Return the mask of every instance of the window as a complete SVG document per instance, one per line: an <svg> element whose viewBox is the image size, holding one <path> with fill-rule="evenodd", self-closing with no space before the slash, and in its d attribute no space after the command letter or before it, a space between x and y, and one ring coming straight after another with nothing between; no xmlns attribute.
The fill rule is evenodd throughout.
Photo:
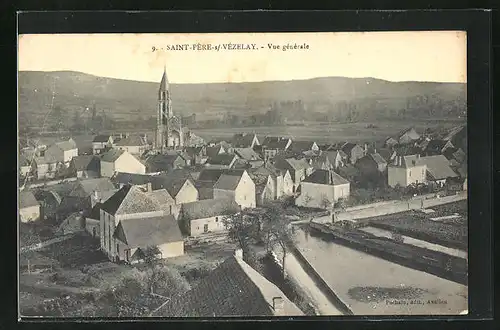
<svg viewBox="0 0 500 330"><path fill-rule="evenodd" d="M412 176L411 169L409 172L409 176L411 177Z"/></svg>
<svg viewBox="0 0 500 330"><path fill-rule="evenodd" d="M207 233L208 231L208 224L204 224L204 233Z"/></svg>
<svg viewBox="0 0 500 330"><path fill-rule="evenodd" d="M120 252L119 251L119 245L117 242L116 247L116 252L118 256Z"/></svg>
<svg viewBox="0 0 500 330"><path fill-rule="evenodd" d="M215 221L218 222L219 220L218 216L217 218L216 216Z"/></svg>

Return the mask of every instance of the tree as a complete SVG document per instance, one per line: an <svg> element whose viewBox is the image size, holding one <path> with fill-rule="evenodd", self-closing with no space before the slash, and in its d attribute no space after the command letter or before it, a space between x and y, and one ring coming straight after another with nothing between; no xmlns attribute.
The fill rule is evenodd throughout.
<svg viewBox="0 0 500 330"><path fill-rule="evenodd" d="M228 231L229 238L238 243L239 247L243 250L244 254L249 252L249 244L251 239L256 237L256 233L260 230L260 225L257 218L254 214L250 214L247 210L243 210L238 213L234 214L230 214L223 216L222 221L225 227Z"/></svg>
<svg viewBox="0 0 500 330"><path fill-rule="evenodd" d="M266 240L266 244L268 252L272 251L278 245L281 249L283 254L282 257L282 270L283 280L286 276L285 263L289 245L293 243L294 232L291 225L286 217L283 216L284 212L281 204L275 202L269 204L265 211L261 216L262 230L262 235Z"/></svg>
<svg viewBox="0 0 500 330"><path fill-rule="evenodd" d="M332 206L332 202L330 201L326 195L322 195L320 202L320 207L324 209L328 209Z"/></svg>
<svg viewBox="0 0 500 330"><path fill-rule="evenodd" d="M148 269L150 273L147 280L149 292L152 294L154 293L154 289L156 282L160 279L161 275L158 268L159 261L161 260L161 252L157 246L149 246L141 250L141 258L144 262Z"/></svg>

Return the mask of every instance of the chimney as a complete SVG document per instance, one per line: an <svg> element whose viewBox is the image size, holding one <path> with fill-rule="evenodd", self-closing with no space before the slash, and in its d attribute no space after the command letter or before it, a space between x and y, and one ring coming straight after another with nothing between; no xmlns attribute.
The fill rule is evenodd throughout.
<svg viewBox="0 0 500 330"><path fill-rule="evenodd" d="M235 249L234 256L239 259L243 259L243 250L241 249L237 249L236 251Z"/></svg>
<svg viewBox="0 0 500 330"><path fill-rule="evenodd" d="M274 310L276 314L280 314L284 312L284 301L282 297L273 297L273 310Z"/></svg>
<svg viewBox="0 0 500 330"><path fill-rule="evenodd" d="M364 145L364 155L367 155L368 151L368 148L366 142Z"/></svg>

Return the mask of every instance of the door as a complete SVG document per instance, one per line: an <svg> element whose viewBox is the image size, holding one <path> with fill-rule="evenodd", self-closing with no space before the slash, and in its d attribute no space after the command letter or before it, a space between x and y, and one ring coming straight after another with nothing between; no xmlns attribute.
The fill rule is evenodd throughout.
<svg viewBox="0 0 500 330"><path fill-rule="evenodd" d="M96 227L93 227L93 236L95 239L96 235Z"/></svg>
<svg viewBox="0 0 500 330"><path fill-rule="evenodd" d="M125 252L125 259L128 263L130 260L130 249L126 249Z"/></svg>
<svg viewBox="0 0 500 330"><path fill-rule="evenodd" d="M204 224L204 233L207 233L208 231L208 224Z"/></svg>

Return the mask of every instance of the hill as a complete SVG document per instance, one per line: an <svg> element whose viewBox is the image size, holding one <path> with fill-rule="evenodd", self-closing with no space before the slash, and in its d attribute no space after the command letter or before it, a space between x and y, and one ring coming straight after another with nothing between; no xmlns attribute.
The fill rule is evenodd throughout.
<svg viewBox="0 0 500 330"><path fill-rule="evenodd" d="M174 112L184 116L196 114L197 120L219 118L228 113L246 116L265 113L274 104L283 109L289 120L302 119L333 120L337 117L356 115L354 119L388 116L455 118L466 113L466 85L454 83L412 82L392 82L371 78L326 77L305 80L240 83L180 84L171 84L171 95ZM100 77L78 72L66 71L49 72L21 71L19 75L19 89L20 123L29 122L33 125L39 124L51 105L52 93L55 92L54 105L60 107L69 120L75 112L85 113L85 109L95 104L98 111L103 111L116 121L146 119L155 115L158 83L133 81ZM301 102L300 109L286 105L295 102ZM325 119L317 114L326 114Z"/></svg>

